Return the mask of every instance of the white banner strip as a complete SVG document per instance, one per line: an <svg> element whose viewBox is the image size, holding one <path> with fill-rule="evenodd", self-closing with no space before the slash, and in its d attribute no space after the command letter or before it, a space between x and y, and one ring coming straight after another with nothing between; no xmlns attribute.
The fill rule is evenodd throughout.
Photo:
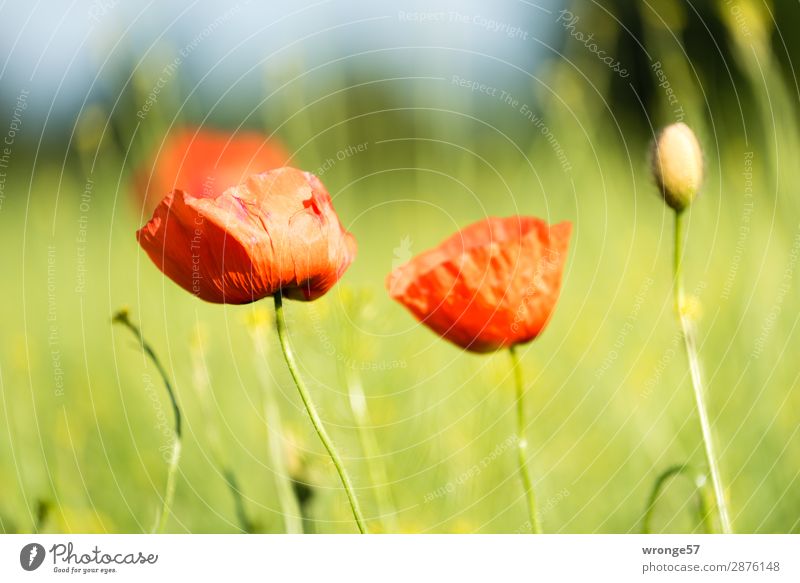
<svg viewBox="0 0 800 583"><path fill-rule="evenodd" d="M430 581L614 581L697 581L800 582L800 538L796 535L539 535L208 535L4 535L0 537L0 581L80 581L139 582L201 580L323 581L416 583Z"/></svg>

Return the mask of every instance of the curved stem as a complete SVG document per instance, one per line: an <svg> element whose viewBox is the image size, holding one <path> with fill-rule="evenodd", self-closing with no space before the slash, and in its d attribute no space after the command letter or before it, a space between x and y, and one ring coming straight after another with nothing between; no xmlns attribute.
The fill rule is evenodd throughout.
<svg viewBox="0 0 800 583"><path fill-rule="evenodd" d="M706 459L711 477L721 530L729 535L732 531L717 459L713 443L713 436L708 416L700 365L696 344L695 332L692 320L685 312L683 302L684 298L682 265L683 247L683 212L676 212L675 227L674 272L674 294L675 308L680 324L690 370L690 375L703 437Z"/></svg>
<svg viewBox="0 0 800 583"><path fill-rule="evenodd" d="M157 517L154 532L162 533L170 513L176 485L177 471L181 450L182 426L182 417L180 408L174 391L166 371L152 347L146 342L139 327L130 320L127 310L121 310L114 315L112 322L120 324L129 329L137 338L144 352L153 363L162 379L168 394L174 414L175 424L175 439L169 461L166 487L161 509Z"/></svg>
<svg viewBox="0 0 800 583"><path fill-rule="evenodd" d="M525 431L524 386L519 359L514 346L509 349L515 378L516 392L517 436L517 449L519 470L526 498L531 529L534 534L540 534L542 530L536 509L535 494L527 463L527 441L525 437Z"/></svg>
<svg viewBox="0 0 800 583"><path fill-rule="evenodd" d="M685 475L691 479L692 477L692 468L687 464L678 464L668 468L657 477L650 495L648 501L647 507L642 520L642 534L649 534L653 532L651 525L653 516L658 499L667 482L673 477L680 475ZM705 475L700 474L694 476L693 482L697 490L697 502L696 511L699 524L701 524L705 533L709 534L713 532L713 528L709 520L710 516L708 506L706 499L706 492Z"/></svg>
<svg viewBox="0 0 800 583"><path fill-rule="evenodd" d="M297 387L313 426L326 449L338 473L348 498L356 522L360 532L366 534L366 526L357 500L354 493L352 485L339 456L314 406L309 393L299 374L298 368L288 338L282 304L282 298L280 292L274 295L276 318L276 325L280 342L288 368Z"/></svg>

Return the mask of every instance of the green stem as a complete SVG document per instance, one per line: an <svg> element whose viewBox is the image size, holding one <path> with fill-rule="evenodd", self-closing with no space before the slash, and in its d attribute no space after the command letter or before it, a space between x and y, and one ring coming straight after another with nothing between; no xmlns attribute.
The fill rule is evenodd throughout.
<svg viewBox="0 0 800 583"><path fill-rule="evenodd" d="M283 437L282 422L278 406L272 395L271 387L264 386L264 410L266 423L270 429L268 438L268 448L274 467L277 495L283 516L285 529L288 534L303 534L302 514L293 487L287 464L285 447L282 441Z"/></svg>
<svg viewBox="0 0 800 583"><path fill-rule="evenodd" d="M193 383L203 412L202 423L205 429L214 465L218 468L225 480L234 502L234 508L240 528L245 533L255 532L255 524L248 518L244 500L232 467L221 461L223 458L219 432L217 425L216 416L211 407L210 380L205 365L206 358L205 347L198 322L197 337L193 343L192 352Z"/></svg>
<svg viewBox="0 0 800 583"><path fill-rule="evenodd" d="M647 507L642 520L642 534L652 534L652 520L658 499L667 482L673 477L683 474L692 479L697 491L697 505L696 510L698 522L702 525L704 532L708 534L713 533L713 527L710 520L710 515L706 498L706 480L704 475L700 474L692 475L692 468L687 464L678 464L668 468L657 477L647 503Z"/></svg>
<svg viewBox="0 0 800 583"><path fill-rule="evenodd" d="M513 345L509 350L515 378L516 392L517 434L517 447L519 471L525 493L531 529L534 534L543 533L536 507L535 495L527 463L527 441L525 437L526 424L525 419L524 397L525 393L521 367L516 349Z"/></svg>
<svg viewBox="0 0 800 583"><path fill-rule="evenodd" d="M274 468L276 491L279 504L283 517L286 534L303 534L303 518L298 500L295 493L288 467L286 448L283 442L283 424L279 406L275 399L273 381L263 366L257 366L258 374L263 396L263 406L266 425L268 430L267 441L269 456ZM260 320L253 324L251 333L257 358L267 354L266 328Z"/></svg>
<svg viewBox="0 0 800 583"><path fill-rule="evenodd" d="M388 473L381 457L380 449L374 436L369 427L371 423L364 393L360 377L351 367L349 363L345 363L345 376L351 410L357 425L357 430L362 449L367 459L367 466L373 485L381 484L377 488L376 497L386 532L393 532L397 530L396 519L396 510L393 501L389 484Z"/></svg>
<svg viewBox="0 0 800 583"><path fill-rule="evenodd" d="M223 468L222 472L227 485L233 497L236 516L242 531L246 533L251 533L255 532L255 527L248 517L241 491L237 480L233 471L228 468Z"/></svg>
<svg viewBox="0 0 800 583"><path fill-rule="evenodd" d="M163 532L170 514L176 486L177 471L181 450L181 443L180 439L176 437L173 445L172 454L169 462L166 487L162 506L154 532L159 533Z"/></svg>
<svg viewBox="0 0 800 583"><path fill-rule="evenodd" d="M711 518L712 511L710 507L709 498L710 498L705 474L702 474L696 478L697 494L696 511L704 533L709 534L714 533L713 522Z"/></svg>
<svg viewBox="0 0 800 583"><path fill-rule="evenodd" d="M166 371L152 347L146 342L139 327L130 320L127 310L121 310L114 315L112 322L120 324L128 328L137 338L144 352L153 363L162 379L171 402L175 421L175 437L169 462L166 486L161 508L155 523L154 532L161 533L164 529L170 513L176 485L177 471L181 450L182 426L182 417L176 396Z"/></svg>
<svg viewBox="0 0 800 583"><path fill-rule="evenodd" d="M288 368L297 387L312 424L329 455L338 473L348 498L359 531L363 534L367 532L364 520L357 500L354 494L352 485L337 452L332 443L314 406L309 393L300 376L293 352L289 343L280 291L274 295L276 318L276 325L280 342Z"/></svg>
<svg viewBox="0 0 800 583"><path fill-rule="evenodd" d="M714 448L711 426L709 421L694 328L691 318L684 310L683 271L682 267L683 249L683 212L676 212L675 227L674 272L674 295L675 309L680 325L690 370L690 375L703 437L706 459L711 477L720 526L723 533L730 534L732 530L727 508L718 462Z"/></svg>

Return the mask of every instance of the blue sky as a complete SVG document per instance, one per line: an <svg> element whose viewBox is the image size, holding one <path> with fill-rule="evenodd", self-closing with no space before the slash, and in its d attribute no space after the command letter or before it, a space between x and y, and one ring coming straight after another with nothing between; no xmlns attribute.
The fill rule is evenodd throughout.
<svg viewBox="0 0 800 583"><path fill-rule="evenodd" d="M156 73L184 51L180 69L180 85L212 100L221 90L248 92L263 91L265 74L279 76L289 67L318 67L314 76L321 80L343 72L395 71L409 75L422 70L444 75L450 72L480 71L481 77L508 84L520 77L514 66L534 72L556 38L555 16L563 0L458 0L429 1L303 0L288 2L260 2L256 0L226 3L208 1L177 3L103 0L64 2L41 0L37 2L4 2L0 8L0 52L3 56L0 87L3 103L11 104L22 89L30 90L31 109L39 115L48 112L55 122L59 117L72 118L89 94L89 102L111 88L134 64Z"/></svg>

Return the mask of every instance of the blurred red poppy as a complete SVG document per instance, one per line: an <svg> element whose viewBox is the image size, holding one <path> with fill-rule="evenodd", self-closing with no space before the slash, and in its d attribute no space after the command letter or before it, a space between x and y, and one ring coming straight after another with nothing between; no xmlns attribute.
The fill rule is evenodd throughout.
<svg viewBox="0 0 800 583"><path fill-rule="evenodd" d="M257 132L248 131L233 133L209 129L186 127L171 133L162 146L155 158L140 168L135 177L136 193L141 198L142 212L148 217L164 196L177 188L196 196L217 196L228 188L244 181L248 176L287 165L290 159L289 155L276 139L270 139Z"/></svg>
<svg viewBox="0 0 800 583"><path fill-rule="evenodd" d="M488 352L533 340L544 329L558 299L572 225L566 221L552 226L534 217L516 216L507 218L488 218L457 232L437 247L417 256L391 273L386 282L390 296L405 306L415 317L442 337L466 349L477 352Z"/></svg>
<svg viewBox="0 0 800 583"><path fill-rule="evenodd" d="M252 302L281 291L283 296L299 300L313 300L324 294L336 283L355 257L356 245L354 237L343 228L333 207L331 197L316 176L289 166L249 177L245 182L216 195L197 195L177 189L162 200L150 221L137 232L137 239L157 267L184 289L209 302L239 304Z"/></svg>

